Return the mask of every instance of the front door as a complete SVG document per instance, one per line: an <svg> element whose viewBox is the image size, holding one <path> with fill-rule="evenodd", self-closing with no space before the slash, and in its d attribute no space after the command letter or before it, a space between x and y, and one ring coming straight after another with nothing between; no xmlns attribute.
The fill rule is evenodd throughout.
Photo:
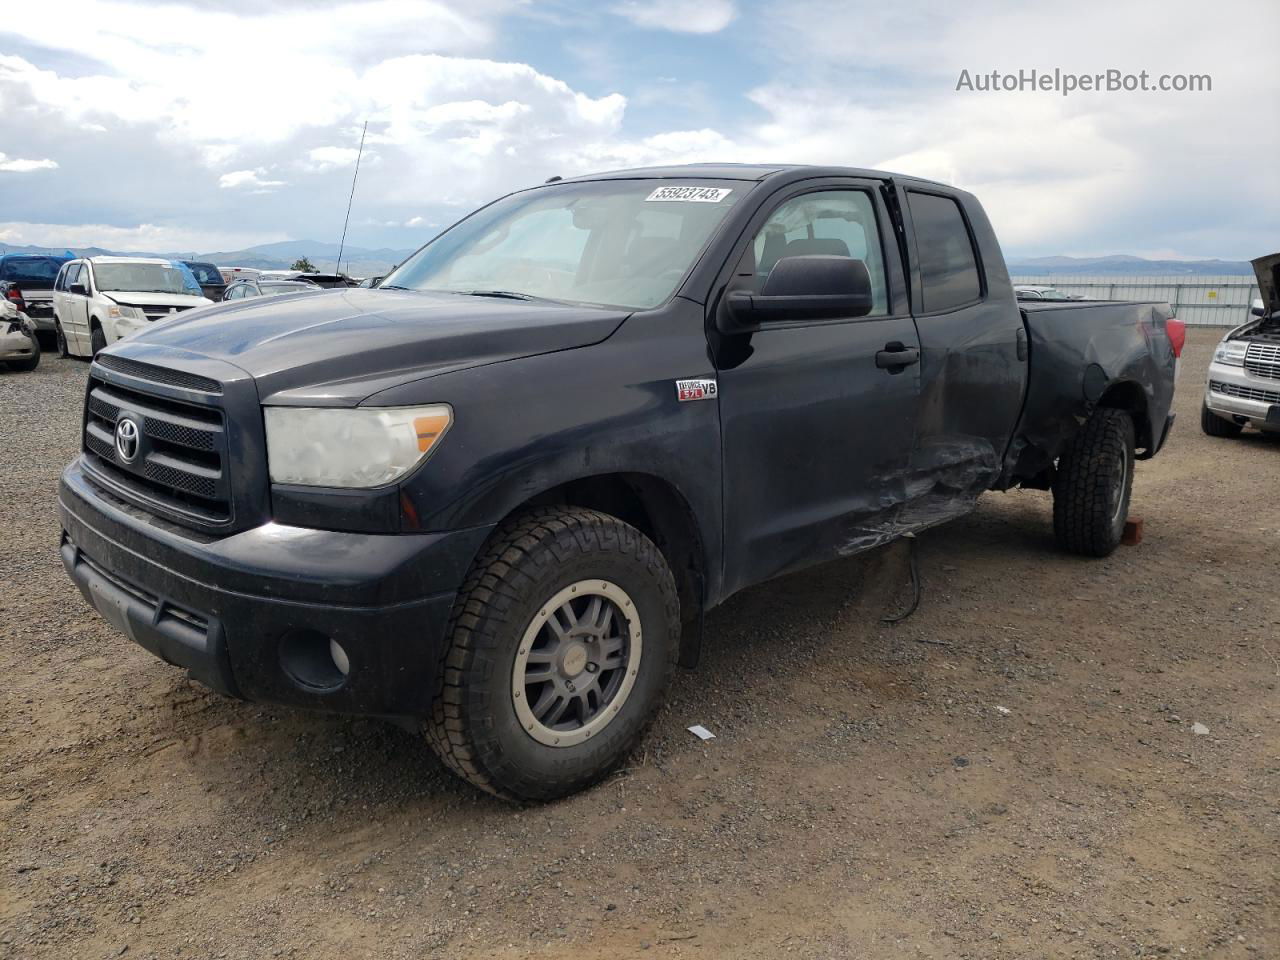
<svg viewBox="0 0 1280 960"><path fill-rule="evenodd" d="M919 345L907 302L906 282L878 183L840 179L793 186L760 210L731 261L736 265L727 289L759 291L773 266L783 257L814 255L853 257L864 262L872 283L875 304L867 317L772 323L751 334L710 334L717 367L724 464L725 593L809 564L873 547L894 538L912 448L918 391L918 364L884 365L886 350L912 357Z"/></svg>

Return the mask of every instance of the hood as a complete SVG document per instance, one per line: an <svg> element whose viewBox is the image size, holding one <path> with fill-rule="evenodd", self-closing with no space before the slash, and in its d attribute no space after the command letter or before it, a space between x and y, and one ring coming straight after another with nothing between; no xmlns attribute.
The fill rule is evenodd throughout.
<svg viewBox="0 0 1280 960"><path fill-rule="evenodd" d="M1251 261L1259 285L1260 293L1266 312L1266 316L1270 316L1280 309L1280 298L1277 294L1277 288L1280 284L1280 252L1255 259Z"/></svg>
<svg viewBox="0 0 1280 960"><path fill-rule="evenodd" d="M257 379L260 399L287 402L350 405L391 386L468 367L593 344L610 336L630 311L452 294L354 289L300 293L229 302L183 315L131 337L126 343L175 348L229 362Z"/></svg>
<svg viewBox="0 0 1280 960"><path fill-rule="evenodd" d="M203 305L211 302L202 295L188 294L175 294L132 291L100 291L103 295L122 305L149 306L170 306L191 307Z"/></svg>

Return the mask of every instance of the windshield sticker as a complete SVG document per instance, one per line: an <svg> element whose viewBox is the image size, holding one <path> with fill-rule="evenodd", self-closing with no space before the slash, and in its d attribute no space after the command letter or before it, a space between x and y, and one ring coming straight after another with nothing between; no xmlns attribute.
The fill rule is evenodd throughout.
<svg viewBox="0 0 1280 960"><path fill-rule="evenodd" d="M717 203L732 192L731 188L717 188L686 186L663 186L656 189L647 197L645 201L676 201Z"/></svg>

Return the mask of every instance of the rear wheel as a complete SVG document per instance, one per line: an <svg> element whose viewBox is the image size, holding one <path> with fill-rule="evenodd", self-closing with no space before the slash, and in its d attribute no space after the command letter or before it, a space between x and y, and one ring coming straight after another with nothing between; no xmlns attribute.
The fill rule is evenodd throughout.
<svg viewBox="0 0 1280 960"><path fill-rule="evenodd" d="M56 347L59 357L65 359L71 356L64 332L60 322L55 322L55 331Z"/></svg>
<svg viewBox="0 0 1280 960"><path fill-rule="evenodd" d="M504 524L474 565L456 602L432 715L425 725L425 736L448 767L475 786L515 802L549 800L581 789L603 778L631 751L656 711L678 652L679 606L673 578L659 549L641 532L612 516L578 508L539 508Z"/></svg>
<svg viewBox="0 0 1280 960"><path fill-rule="evenodd" d="M1072 438L1060 458L1054 484L1054 528L1057 541L1064 549L1077 554L1100 557L1109 555L1120 543L1127 517L1133 482L1135 435L1133 420L1126 411L1099 407Z"/></svg>
<svg viewBox="0 0 1280 960"><path fill-rule="evenodd" d="M1224 418L1208 408L1206 404L1202 403L1201 426L1204 433L1212 437L1229 438L1240 436L1244 426L1233 419Z"/></svg>
<svg viewBox="0 0 1280 960"><path fill-rule="evenodd" d="M91 356L96 357L99 352L107 346L106 338L101 326L95 324L92 329L91 336Z"/></svg>

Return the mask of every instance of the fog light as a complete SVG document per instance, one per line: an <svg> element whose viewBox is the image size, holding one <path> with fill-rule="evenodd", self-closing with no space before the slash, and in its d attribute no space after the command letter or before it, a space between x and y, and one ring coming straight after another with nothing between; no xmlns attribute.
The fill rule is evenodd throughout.
<svg viewBox="0 0 1280 960"><path fill-rule="evenodd" d="M281 637L279 652L281 667L297 686L309 692L329 692L339 689L346 682L349 660L344 648L320 632L309 630L294 630Z"/></svg>
<svg viewBox="0 0 1280 960"><path fill-rule="evenodd" d="M329 644L329 649L330 655L337 669L345 678L349 673L350 665L348 656L345 650L336 640L330 639Z"/></svg>

